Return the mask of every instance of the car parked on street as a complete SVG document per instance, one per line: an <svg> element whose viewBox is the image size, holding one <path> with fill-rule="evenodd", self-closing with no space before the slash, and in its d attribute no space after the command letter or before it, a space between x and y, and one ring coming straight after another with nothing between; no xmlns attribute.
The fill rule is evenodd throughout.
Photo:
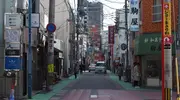
<svg viewBox="0 0 180 100"><path fill-rule="evenodd" d="M95 71L96 64L92 64L94 63L90 64L88 70L89 68L89 72L94 71Z"/></svg>
<svg viewBox="0 0 180 100"><path fill-rule="evenodd" d="M107 73L106 70L107 70L105 64L105 62L103 61L99 61L96 63L95 72L96 73L102 73L106 74Z"/></svg>

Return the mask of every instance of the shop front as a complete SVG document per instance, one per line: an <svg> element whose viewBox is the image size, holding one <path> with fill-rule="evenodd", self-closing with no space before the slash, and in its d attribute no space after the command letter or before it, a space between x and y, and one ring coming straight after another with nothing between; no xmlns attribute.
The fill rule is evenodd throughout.
<svg viewBox="0 0 180 100"><path fill-rule="evenodd" d="M161 86L161 34L159 33L155 33L157 34L144 34L136 37L135 42L135 50L134 54L140 58L140 62L139 62L141 66L141 82L142 86L159 87ZM174 44L172 47L172 54L174 55L175 53Z"/></svg>

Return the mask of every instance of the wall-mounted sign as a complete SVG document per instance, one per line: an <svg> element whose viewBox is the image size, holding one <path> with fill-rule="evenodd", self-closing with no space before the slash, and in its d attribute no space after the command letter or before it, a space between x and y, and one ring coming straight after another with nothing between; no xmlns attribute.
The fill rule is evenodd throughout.
<svg viewBox="0 0 180 100"><path fill-rule="evenodd" d="M22 59L19 57L5 57L5 70L17 70L21 69L21 64L22 66L21 62L22 64Z"/></svg>
<svg viewBox="0 0 180 100"><path fill-rule="evenodd" d="M139 0L130 0L130 18L131 16L130 23L130 31L134 32L139 31Z"/></svg>
<svg viewBox="0 0 180 100"><path fill-rule="evenodd" d="M23 19L22 14L18 13L5 13L5 21L4 19L5 23L5 27L14 28L20 29L21 28L23 24L22 25Z"/></svg>
<svg viewBox="0 0 180 100"><path fill-rule="evenodd" d="M108 40L109 44L114 44L114 36L115 30L115 26L108 26Z"/></svg>
<svg viewBox="0 0 180 100"><path fill-rule="evenodd" d="M21 30L10 29L6 29L5 32L5 41L8 42L20 42L21 32Z"/></svg>
<svg viewBox="0 0 180 100"><path fill-rule="evenodd" d="M5 50L5 55L8 56L19 56L21 52L19 51L21 50L17 50L7 49L9 50Z"/></svg>
<svg viewBox="0 0 180 100"><path fill-rule="evenodd" d="M10 43L6 42L5 45L5 49L19 49L20 51L20 43Z"/></svg>
<svg viewBox="0 0 180 100"><path fill-rule="evenodd" d="M40 14L38 13L32 13L31 16L31 27L34 28L39 28L40 26ZM26 27L30 26L29 25L29 14L26 14Z"/></svg>

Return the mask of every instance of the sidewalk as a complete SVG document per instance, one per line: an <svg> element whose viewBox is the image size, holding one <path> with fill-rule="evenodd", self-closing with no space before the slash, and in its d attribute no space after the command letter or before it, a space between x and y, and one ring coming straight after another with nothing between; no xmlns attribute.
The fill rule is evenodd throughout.
<svg viewBox="0 0 180 100"><path fill-rule="evenodd" d="M43 93L45 94L41 93L37 94L32 97L32 99L27 99L30 100L48 100L54 95L58 93L65 87L70 83L75 80L76 80L80 77L79 74L77 79L74 78L74 75L66 79L61 80L59 83L53 86L53 90L47 93Z"/></svg>
<svg viewBox="0 0 180 100"><path fill-rule="evenodd" d="M161 89L157 89L143 88L134 88L131 83L125 82L121 80L119 80L118 76L110 72L108 73L110 73L109 76L112 80L120 84L123 88L123 89L128 90L140 90L145 91L143 90L148 91L161 91Z"/></svg>

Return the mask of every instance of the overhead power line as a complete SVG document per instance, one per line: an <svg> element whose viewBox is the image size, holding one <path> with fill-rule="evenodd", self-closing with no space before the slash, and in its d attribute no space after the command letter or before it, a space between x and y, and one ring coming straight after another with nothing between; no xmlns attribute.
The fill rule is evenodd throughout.
<svg viewBox="0 0 180 100"><path fill-rule="evenodd" d="M116 9L118 8L114 8L103 3L102 2L103 5L109 8L117 10Z"/></svg>
<svg viewBox="0 0 180 100"><path fill-rule="evenodd" d="M55 5L56 6L58 6L64 3L64 1L60 3Z"/></svg>
<svg viewBox="0 0 180 100"><path fill-rule="evenodd" d="M113 3L124 4L124 2L120 2L108 0L104 0L111 3Z"/></svg>

